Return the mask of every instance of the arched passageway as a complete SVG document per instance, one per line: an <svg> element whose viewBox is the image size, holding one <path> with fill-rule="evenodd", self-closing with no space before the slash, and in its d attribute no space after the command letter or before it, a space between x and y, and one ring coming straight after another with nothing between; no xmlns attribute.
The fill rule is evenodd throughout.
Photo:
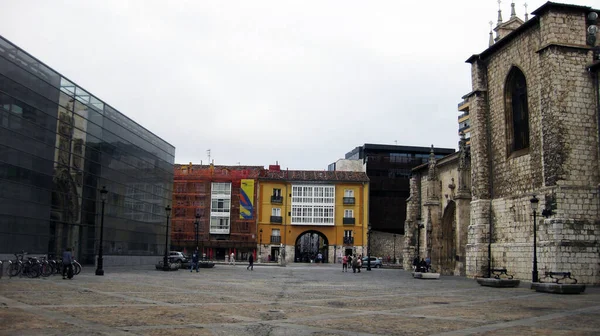
<svg viewBox="0 0 600 336"><path fill-rule="evenodd" d="M325 235L318 231L312 230L304 232L297 237L295 244L295 251L294 262L319 262L318 257L320 253L322 258L320 261L324 263L328 262L328 241Z"/></svg>

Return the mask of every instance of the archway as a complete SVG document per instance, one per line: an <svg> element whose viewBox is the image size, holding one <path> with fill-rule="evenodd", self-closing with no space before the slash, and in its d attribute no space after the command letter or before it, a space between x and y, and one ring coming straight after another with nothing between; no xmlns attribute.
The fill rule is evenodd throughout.
<svg viewBox="0 0 600 336"><path fill-rule="evenodd" d="M328 240L326 236L318 231L310 230L304 232L297 237L295 244L295 251L294 262L316 262L318 254L320 253L322 257L322 262L324 263L328 262Z"/></svg>
<svg viewBox="0 0 600 336"><path fill-rule="evenodd" d="M440 273L446 275L453 275L455 267L455 257L456 253L455 248L455 221L456 203L450 200L444 211L442 219L439 240L439 263Z"/></svg>

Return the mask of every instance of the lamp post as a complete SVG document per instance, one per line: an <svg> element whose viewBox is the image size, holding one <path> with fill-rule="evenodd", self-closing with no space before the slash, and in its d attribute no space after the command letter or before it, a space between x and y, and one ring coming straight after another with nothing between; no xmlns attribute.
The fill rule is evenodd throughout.
<svg viewBox="0 0 600 336"><path fill-rule="evenodd" d="M199 242L199 224L200 214L197 213L195 216L194 229L195 227L195 249L198 250L199 245L198 240Z"/></svg>
<svg viewBox="0 0 600 336"><path fill-rule="evenodd" d="M170 269L169 265L168 264L168 249L169 229L169 219L171 211L171 209L170 205L167 205L166 209L165 207L165 211L167 218L166 227L165 240L165 244L163 262L163 270L165 271L169 271Z"/></svg>
<svg viewBox="0 0 600 336"><path fill-rule="evenodd" d="M531 207L533 214L533 265L532 278L532 282L538 282L538 277L537 256L537 248L536 244L537 236L537 219L536 217L539 203L539 199L535 195L530 199Z"/></svg>
<svg viewBox="0 0 600 336"><path fill-rule="evenodd" d="M261 261L262 257L262 231L263 233L262 227L259 231L259 253L258 258L257 258L260 263Z"/></svg>
<svg viewBox="0 0 600 336"><path fill-rule="evenodd" d="M97 262L97 268L95 272L96 275L100 276L104 276L103 263L103 234L104 214L105 204L107 197L108 191L104 185L100 191L102 205L101 212L101 218L100 235L99 248Z"/></svg>
<svg viewBox="0 0 600 336"><path fill-rule="evenodd" d="M395 265L396 261L396 251L395 246L396 234L393 234L393 262Z"/></svg>
<svg viewBox="0 0 600 336"><path fill-rule="evenodd" d="M368 256L367 267L367 271L371 271L371 262L370 258L371 246L371 229L372 231L371 225L368 225L368 232L367 230L368 237L368 241L367 252Z"/></svg>

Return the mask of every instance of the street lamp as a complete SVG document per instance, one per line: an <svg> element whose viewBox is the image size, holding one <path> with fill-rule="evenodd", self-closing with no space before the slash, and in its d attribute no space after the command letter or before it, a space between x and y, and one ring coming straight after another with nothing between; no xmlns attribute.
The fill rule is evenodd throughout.
<svg viewBox="0 0 600 336"><path fill-rule="evenodd" d="M263 233L262 227L259 231L259 255L257 259L261 260L262 250L262 231Z"/></svg>
<svg viewBox="0 0 600 336"><path fill-rule="evenodd" d="M198 212L195 216L194 229L195 227L195 240L196 250L198 250L198 248L199 242L198 244L199 238L199 223L200 215Z"/></svg>
<svg viewBox="0 0 600 336"><path fill-rule="evenodd" d="M165 244L163 262L163 269L164 271L168 271L171 269L170 268L168 264L168 249L169 229L169 218L171 213L171 209L170 205L167 205L166 209L165 207L165 211L167 218L166 227L165 240Z"/></svg>
<svg viewBox="0 0 600 336"><path fill-rule="evenodd" d="M539 199L535 195L530 199L531 207L533 214L533 265L532 278L532 282L538 282L538 277L537 256L537 249L536 245L537 235L537 219L536 217L539 203Z"/></svg>
<svg viewBox="0 0 600 336"><path fill-rule="evenodd" d="M97 268L95 272L96 275L102 276L104 275L103 264L103 234L104 214L105 204L107 197L108 191L104 185L100 191L102 205L101 212L101 219L100 234L99 249L97 261Z"/></svg>
<svg viewBox="0 0 600 336"><path fill-rule="evenodd" d="M368 241L367 252L368 256L367 267L367 271L371 271L371 261L370 257L371 247L371 229L372 231L371 225L368 225L368 232L367 230L368 237Z"/></svg>
<svg viewBox="0 0 600 336"><path fill-rule="evenodd" d="M396 251L395 246L396 234L393 234L393 253L394 251L393 256L394 256L393 259L393 263L396 264Z"/></svg>

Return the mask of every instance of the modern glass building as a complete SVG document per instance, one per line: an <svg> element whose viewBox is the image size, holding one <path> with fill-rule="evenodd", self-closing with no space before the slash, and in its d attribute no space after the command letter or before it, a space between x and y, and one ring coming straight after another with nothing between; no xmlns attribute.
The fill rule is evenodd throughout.
<svg viewBox="0 0 600 336"><path fill-rule="evenodd" d="M345 155L345 160L361 160L366 166L366 172L370 182L369 197L369 221L373 230L377 231L400 234L404 234L404 223L406 219L406 200L410 195L410 181L411 169L428 162L432 148L424 147L376 144L365 144L357 147ZM456 151L450 148L433 148L435 157L439 159ZM328 165L328 170L339 170L335 163Z"/></svg>
<svg viewBox="0 0 600 336"><path fill-rule="evenodd" d="M56 254L68 247L74 248L75 257L86 263L93 263L98 250L102 204L99 191L104 185L108 191L104 215L104 246L105 264L131 261L138 258L126 257L162 255L165 246L166 222L165 207L171 203L174 169L174 147L13 44L0 36L0 255L5 257L22 250L35 254Z"/></svg>

